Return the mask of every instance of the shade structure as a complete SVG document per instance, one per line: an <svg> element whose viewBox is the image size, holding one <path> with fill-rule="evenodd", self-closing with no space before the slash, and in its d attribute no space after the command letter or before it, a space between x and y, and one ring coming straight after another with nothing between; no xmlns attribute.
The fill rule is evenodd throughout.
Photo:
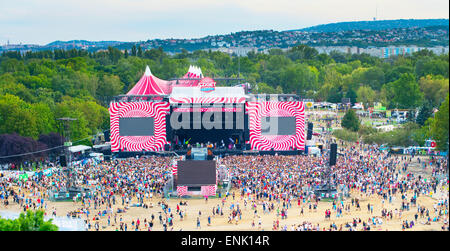
<svg viewBox="0 0 450 251"><path fill-rule="evenodd" d="M144 74L141 78L136 84L127 94L128 95L167 95L171 93L172 86L172 82L170 81L162 80L154 76L151 72L149 67L147 66Z"/></svg>
<svg viewBox="0 0 450 251"><path fill-rule="evenodd" d="M185 75L184 78L202 78L203 76L201 69L199 67L193 66L191 65L188 71Z"/></svg>
<svg viewBox="0 0 450 251"><path fill-rule="evenodd" d="M201 69L198 67L190 65L188 72L183 76L183 79L196 78L202 78L203 76ZM175 81L174 86L179 87L189 87L198 86L199 80L178 80L178 82L176 82Z"/></svg>
<svg viewBox="0 0 450 251"><path fill-rule="evenodd" d="M90 146L80 145L76 145L78 146L73 146L69 147L69 151L73 153L78 152L87 151L85 150L90 150L91 148Z"/></svg>

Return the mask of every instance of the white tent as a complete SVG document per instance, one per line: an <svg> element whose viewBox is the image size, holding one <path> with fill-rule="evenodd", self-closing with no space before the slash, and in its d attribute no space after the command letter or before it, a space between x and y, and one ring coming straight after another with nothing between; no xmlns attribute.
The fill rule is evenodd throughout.
<svg viewBox="0 0 450 251"><path fill-rule="evenodd" d="M83 152L87 150L90 150L91 148L90 146L82 145L76 145L78 146L73 146L69 147L69 151L71 151L73 153L79 152Z"/></svg>
<svg viewBox="0 0 450 251"><path fill-rule="evenodd" d="M93 145L94 150L95 149L110 148L111 148L111 144L107 143L109 144L105 144Z"/></svg>
<svg viewBox="0 0 450 251"><path fill-rule="evenodd" d="M311 155L316 155L316 156L321 154L321 152L319 148L317 147L308 147L308 154Z"/></svg>

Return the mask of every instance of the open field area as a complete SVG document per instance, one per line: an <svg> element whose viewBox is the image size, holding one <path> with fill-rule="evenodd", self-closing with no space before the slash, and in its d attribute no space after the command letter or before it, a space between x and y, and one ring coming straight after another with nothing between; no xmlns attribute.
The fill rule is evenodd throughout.
<svg viewBox="0 0 450 251"><path fill-rule="evenodd" d="M256 202L257 215L255 215L252 203L245 203L245 200L250 201L247 196L243 197L236 195L233 200L232 193L239 194L238 189L233 189L228 197L224 199L216 198L209 198L208 201L193 198L185 200L188 204L179 207L184 213L183 220L174 212L181 199L173 198L161 200L157 198L151 198L144 199L144 204L151 206L145 209L141 207L128 207L126 213L114 213L99 217L98 220L93 220L93 214L108 208L102 205L95 210L91 204L90 210L89 222L93 224L98 223L100 230L117 231L121 222L126 223L129 231L134 230L132 222L140 221L139 231L148 231L145 222L151 221L151 215L155 217L152 231L160 231L164 230L163 226L159 221L158 217L165 214L158 202L164 201L173 212L173 225L166 230L176 231L180 230L223 231L256 230L273 230L278 221L279 227L275 230L293 230L297 226L306 222L316 229L318 224L320 230L328 230L331 224L335 224L339 230L348 230L347 223L352 223L354 219L360 219L365 222L371 222L371 230L382 231L402 231L402 222L414 220L418 205L429 209L431 219L435 216L434 208L440 199L448 199L448 185L439 189L437 193L432 195L421 195L417 200L417 205L399 214L394 212L393 218L388 220L389 217L381 217L381 209L396 212L401 208L401 195L393 196L391 203L376 194L367 196L361 192L351 191L351 197L343 200L344 207L350 206L349 211L345 210L341 217L337 218L331 201L326 202L322 201L317 203L317 209L310 210L308 200L299 205L297 200L292 200L292 205L287 207L287 218L283 220L277 212L283 207L281 203L275 202L275 211L264 213L260 204L261 200ZM83 207L82 202L46 202L46 214L49 215L56 211L56 216L65 216L70 212L76 211ZM407 231L431 230L436 231L440 230L448 218L426 224L427 217L419 217L413 227ZM230 206L232 205L241 207L242 213L241 220L229 222L228 216L231 211ZM411 173L425 177L430 177L430 170L425 170L414 162L410 165ZM7 208L2 204L0 210L19 212L23 209L16 204L11 204ZM357 209L351 202L351 198L360 200L361 209ZM218 206L222 207L223 215L216 215L212 213L213 208L217 209ZM382 224L373 225L372 217L382 218ZM325 219L324 212L328 209L333 210L330 219ZM123 207L119 202L111 207L114 212ZM354 230L363 230L362 224L358 224ZM211 216L211 225L207 224L207 216ZM133 198L129 204L138 203L137 199ZM81 219L87 219L86 214L80 214ZM373 211L368 210L367 204L372 205ZM200 228L197 227L197 217L200 221ZM406 193L407 198L411 197L413 193ZM108 215L111 219L108 225ZM303 215L300 214L303 207ZM90 230L95 230L92 226Z"/></svg>

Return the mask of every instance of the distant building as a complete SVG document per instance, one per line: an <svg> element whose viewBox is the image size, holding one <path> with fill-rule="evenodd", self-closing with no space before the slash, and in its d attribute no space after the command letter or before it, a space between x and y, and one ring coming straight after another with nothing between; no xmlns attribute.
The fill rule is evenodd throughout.
<svg viewBox="0 0 450 251"><path fill-rule="evenodd" d="M410 55L415 52L426 49L431 51L437 55L445 54L449 52L449 46L443 47L445 46L427 47L407 46L403 46L375 47L361 48L353 46L354 47L346 46L318 46L314 48L320 53L330 54L333 51L344 53L355 54L360 54L364 53L373 56L381 58L389 58L395 56L399 56Z"/></svg>

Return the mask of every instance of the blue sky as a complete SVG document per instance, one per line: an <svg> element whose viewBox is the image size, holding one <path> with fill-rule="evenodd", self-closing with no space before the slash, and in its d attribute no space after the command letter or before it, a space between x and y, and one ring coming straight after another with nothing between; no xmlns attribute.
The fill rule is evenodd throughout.
<svg viewBox="0 0 450 251"><path fill-rule="evenodd" d="M449 18L449 5L448 0L262 0L96 0L0 0L0 44L5 44L8 40L12 43L22 43L45 44L57 40L85 40L98 41L103 40L136 41L159 38L196 38L209 35L224 34L245 30L259 30L264 29L285 30L302 28L320 24L349 21L372 20L377 11L378 20L403 19Z"/></svg>

